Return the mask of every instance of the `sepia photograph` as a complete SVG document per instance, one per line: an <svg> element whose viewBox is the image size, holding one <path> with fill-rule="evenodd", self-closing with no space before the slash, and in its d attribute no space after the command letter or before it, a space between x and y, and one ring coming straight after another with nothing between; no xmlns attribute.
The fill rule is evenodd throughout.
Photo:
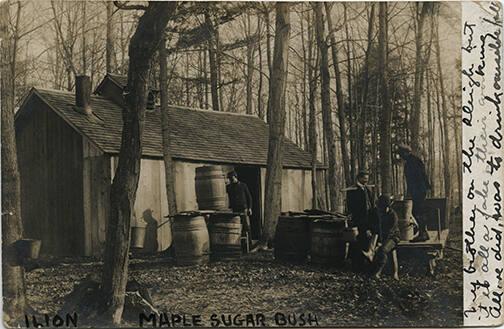
<svg viewBox="0 0 504 329"><path fill-rule="evenodd" d="M2 294L4 327L397 327L463 327L465 249L480 267L486 250L464 247L463 208L467 159L478 160L478 147L469 155L463 147L463 98L462 49L490 59L492 45L501 45L497 38L473 38L473 25L463 23L461 1L323 2L5 0L0 2L1 82ZM488 280L472 281L473 295L490 291ZM497 2L495 24L502 27L502 8ZM478 312L497 313L480 302ZM485 62L473 70L484 72Z"/></svg>

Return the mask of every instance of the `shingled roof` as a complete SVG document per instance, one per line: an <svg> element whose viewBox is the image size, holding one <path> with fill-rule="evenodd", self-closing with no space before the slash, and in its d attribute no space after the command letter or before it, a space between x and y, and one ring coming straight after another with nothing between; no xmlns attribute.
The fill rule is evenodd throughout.
<svg viewBox="0 0 504 329"><path fill-rule="evenodd" d="M171 106L170 116L171 124L171 151L175 159L217 163L244 164L265 166L267 161L268 137L268 125L255 116ZM74 106L75 98L73 93L61 91L33 88L28 98L38 96L54 111L78 132L86 137L104 152L108 154L119 154L122 126L122 108L115 103L99 95L91 95L91 107L97 119L91 120L85 115L75 110ZM161 158L162 154L161 121L160 110L146 112L146 121L143 138L143 156ZM301 149L287 139L284 146L284 167L291 168L310 168L311 164L310 154Z"/></svg>

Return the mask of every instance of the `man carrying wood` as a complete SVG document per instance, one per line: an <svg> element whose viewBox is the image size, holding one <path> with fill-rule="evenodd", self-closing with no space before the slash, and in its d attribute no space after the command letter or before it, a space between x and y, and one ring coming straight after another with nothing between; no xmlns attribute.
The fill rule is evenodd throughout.
<svg viewBox="0 0 504 329"><path fill-rule="evenodd" d="M237 173L234 171L227 173L227 177L229 178L229 183L226 187L226 191L228 195L229 199L229 207L236 213L241 213L242 230L242 234L245 235L248 233L250 240L250 220L249 218L252 214L252 198L248 186L244 183L239 181Z"/></svg>
<svg viewBox="0 0 504 329"><path fill-rule="evenodd" d="M412 198L413 206L412 212L419 226L419 235L409 242L421 242L429 240L425 216L425 201L427 193L431 188L426 172L424 163L422 161L419 157L413 154L411 148L406 145L400 145L398 148L398 152L401 158L405 161L404 170L407 186L407 196Z"/></svg>
<svg viewBox="0 0 504 329"><path fill-rule="evenodd" d="M396 212L391 208L392 200L390 195L384 194L379 197L377 203L377 221L372 223L374 235L373 236L370 250L362 252L373 264L373 275L375 278L379 278L388 258L388 254L396 247L400 240L400 234L398 224L398 218ZM378 241L378 249L375 257L375 246ZM398 280L397 273L394 273L395 278Z"/></svg>
<svg viewBox="0 0 504 329"><path fill-rule="evenodd" d="M353 225L357 227L359 232L357 238L357 243L351 247L351 252L352 264L355 270L363 270L363 259L362 250L368 249L369 242L372 236L371 225L372 218L375 216L375 199L374 194L367 184L369 180L369 174L364 171L360 171L357 176L356 184L353 186L347 189L347 209L352 218Z"/></svg>

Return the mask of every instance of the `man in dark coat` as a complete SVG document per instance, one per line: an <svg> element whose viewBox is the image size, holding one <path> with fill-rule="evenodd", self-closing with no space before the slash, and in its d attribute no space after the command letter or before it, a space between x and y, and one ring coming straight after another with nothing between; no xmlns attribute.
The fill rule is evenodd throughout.
<svg viewBox="0 0 504 329"><path fill-rule="evenodd" d="M249 217L252 213L252 198L249 190L246 184L238 180L238 176L236 172L232 171L233 172L228 173L229 183L226 187L226 189L229 199L229 206L234 212L242 214L241 219L242 217L243 233L248 232L250 237L250 222Z"/></svg>
<svg viewBox="0 0 504 329"><path fill-rule="evenodd" d="M372 219L375 215L375 203L374 194L367 184L369 180L369 174L362 170L357 176L356 184L353 186L347 189L347 209L352 219L353 225L358 228L357 242L352 246L350 254L352 259L352 264L355 270L362 270L364 258L361 251L367 249L372 235L372 230L371 223Z"/></svg>
<svg viewBox="0 0 504 329"><path fill-rule="evenodd" d="M426 172L424 163L422 161L419 157L413 154L411 148L405 145L400 145L398 148L398 152L401 158L405 161L404 170L407 186L407 197L411 197L413 204L412 212L419 225L419 235L410 242L421 242L429 240L429 237L425 220L425 201L427 193L431 188Z"/></svg>
<svg viewBox="0 0 504 329"><path fill-rule="evenodd" d="M377 240L380 246L377 251L374 257L374 250L364 253L373 263L375 277L379 278L388 258L388 254L396 247L400 240L400 234L398 224L398 218L396 213L391 207L391 196L384 194L379 197L377 203L377 220L375 221L373 230L377 235Z"/></svg>
<svg viewBox="0 0 504 329"><path fill-rule="evenodd" d="M370 216L372 216L375 207L374 202L374 195L370 188L367 185L369 178L369 173L362 171L357 176L357 180L355 185L347 190L347 205L348 213L351 214L354 225L358 227L359 233L370 236L371 229L370 224Z"/></svg>

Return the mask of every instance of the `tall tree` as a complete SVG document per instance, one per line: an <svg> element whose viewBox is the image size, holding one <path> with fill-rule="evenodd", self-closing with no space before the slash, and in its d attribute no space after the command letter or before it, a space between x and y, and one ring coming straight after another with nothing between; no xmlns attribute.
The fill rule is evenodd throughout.
<svg viewBox="0 0 504 329"><path fill-rule="evenodd" d="M381 193L392 193L392 177L391 154L391 108L389 92L388 63L388 12L388 4L385 2L379 2L379 34L378 39L379 77L381 92L381 100L382 110L380 120L380 144L379 149L380 165L381 187Z"/></svg>
<svg viewBox="0 0 504 329"><path fill-rule="evenodd" d="M414 87L413 94L413 106L410 119L411 141L411 146L414 151L420 154L420 149L421 145L420 140L421 116L421 102L423 87L423 82L424 72L426 65L425 57L423 49L424 29L424 23L429 9L432 5L431 3L423 2L417 2L413 4L415 7L416 33L415 42L416 46L415 65Z"/></svg>
<svg viewBox="0 0 504 329"><path fill-rule="evenodd" d="M285 2L276 2L276 12L275 37L273 60L272 73L270 80L270 97L268 103L268 113L270 113L269 132L269 139L266 178L265 203L264 213L265 225L261 239L261 247L265 247L274 237L277 219L280 214L281 205L283 150L285 123L285 96L287 81L290 26L290 17L289 8L290 4Z"/></svg>
<svg viewBox="0 0 504 329"><path fill-rule="evenodd" d="M337 206L337 192L336 161L336 147L334 134L331 107L330 94L330 80L328 58L328 46L326 40L325 29L324 25L325 21L323 9L323 5L321 2L313 3L315 14L315 24L317 44L320 52L320 61L319 65L321 80L321 103L324 134L326 142L328 155L328 178L330 203L329 205L331 210L336 210Z"/></svg>
<svg viewBox="0 0 504 329"><path fill-rule="evenodd" d="M342 80L339 65L337 45L332 23L330 3L325 2L325 8L327 16L327 21L331 45L331 49L336 82L336 97L338 108L338 116L340 136L340 143L343 166L344 179L347 186L351 186L353 176L352 178L350 171L350 163L347 141L346 125L344 105L344 98L342 88Z"/></svg>
<svg viewBox="0 0 504 329"><path fill-rule="evenodd" d="M444 136L443 144L445 148L444 165L444 186L445 196L447 200L447 205L448 209L451 209L452 197L452 191L451 174L452 170L451 159L451 142L449 134L448 111L447 91L446 91L444 83L443 67L441 63L441 54L439 32L439 15L437 18L437 22L435 29L436 37L435 35L436 58L437 69L441 99L442 116L441 120L443 124ZM448 212L446 216L450 216Z"/></svg>
<svg viewBox="0 0 504 329"><path fill-rule="evenodd" d="M252 107L252 95L253 97L252 89L254 66L254 58L256 46L256 41L257 31L255 35L252 34L251 21L251 14L247 12L246 17L246 23L245 23L247 43L246 50L246 57L247 61L246 66L246 114L253 114Z"/></svg>
<svg viewBox="0 0 504 329"><path fill-rule="evenodd" d="M116 60L116 56L114 42L114 29L115 23L114 18L115 20L114 13L114 4L109 0L106 4L107 19L106 30L106 72L109 73L114 72L117 65Z"/></svg>
<svg viewBox="0 0 504 329"><path fill-rule="evenodd" d="M273 69L272 65L271 46L270 17L270 13L271 9L270 5L266 2L261 2L265 22L266 36L266 51L268 67L269 75L268 74L269 80L269 84L273 83L272 82L272 73ZM271 120L269 111L266 115L267 123ZM271 94L269 94L267 99L271 99ZM268 88L269 92L271 92L272 88ZM267 112L269 110L267 107Z"/></svg>
<svg viewBox="0 0 504 329"><path fill-rule="evenodd" d="M257 100L258 116L264 120L265 116L263 102L263 63L261 43L262 29L262 21L261 16L259 13L257 16L257 34L258 32L257 39L258 37L257 49L259 58L258 59L259 63L258 64L259 67L258 72L258 85Z"/></svg>
<svg viewBox="0 0 504 329"><path fill-rule="evenodd" d="M81 51L82 67L81 71L83 75L87 74L87 46L86 33L87 35L86 27L87 19L86 10L87 6L85 1L84 0L81 4L82 8L81 29Z"/></svg>
<svg viewBox="0 0 504 329"><path fill-rule="evenodd" d="M373 33L375 12L375 3L370 3L371 9L369 15L368 21L367 40L367 44L365 53L363 78L362 80L363 88L361 102L361 112L362 114L359 121L360 129L359 127L360 135L358 139L359 145L359 157L358 162L361 169L367 168L366 154L365 150L366 140L367 135L366 132L366 123L368 119L366 115L368 111L368 105L370 102L368 101L369 83L369 75L370 55L373 37Z"/></svg>
<svg viewBox="0 0 504 329"><path fill-rule="evenodd" d="M120 324L122 316L128 272L128 255L130 243L130 227L139 179L140 167L140 161L142 153L142 137L144 129L148 90L148 81L154 55L158 48L169 19L177 7L177 2L149 2L147 6L142 6L145 12L140 18L135 32L130 42L129 49L129 63L127 88L125 92L126 107L123 111L123 124L121 145L118 164L111 188L109 220L107 230L102 280L102 290L104 298L105 313L115 325ZM121 5L122 8L140 8L137 6Z"/></svg>
<svg viewBox="0 0 504 329"><path fill-rule="evenodd" d="M4 318L8 324L15 324L21 321L27 304L25 293L24 268L8 255L13 255L13 243L22 238L23 230L21 215L21 208L20 179L18 167L14 123L15 93L16 86L15 82L17 54L18 50L20 16L22 7L20 1L17 2L17 10L14 23L14 34L10 30L10 12L11 0L0 5L0 36L2 40L1 47L1 86L0 90L1 96L1 167L2 191L1 189L2 203L2 270L3 306L4 314L8 317Z"/></svg>
<svg viewBox="0 0 504 329"><path fill-rule="evenodd" d="M212 102L212 109L215 111L220 111L219 90L219 80L220 82L219 74L217 54L217 37L214 24L212 20L211 11L211 5L207 4L205 9L204 15L206 27L208 30L209 36L208 41L208 52L210 71L210 86Z"/></svg>
<svg viewBox="0 0 504 329"><path fill-rule="evenodd" d="M161 106L162 130L163 158L165 169L165 181L169 214L174 216L177 212L175 188L175 171L174 162L172 158L170 142L170 125L168 85L167 79L168 79L167 59L166 42L166 38L163 37L160 46L159 54L160 76L160 88Z"/></svg>
<svg viewBox="0 0 504 329"><path fill-rule="evenodd" d="M356 116L354 102L354 94L352 80L352 75L351 44L352 42L349 30L349 25L351 24L346 23L345 26L346 51L347 73L347 85L348 101L347 106L348 110L349 126L350 144L349 142L350 150L350 163L349 161L350 169L350 180L347 179L347 184L349 185L356 175L355 171L356 169L357 159L356 138L357 140L356 127L356 123L353 121L356 120ZM344 14L344 22L348 22L347 8L348 4L343 2ZM333 49L335 46L333 43Z"/></svg>
<svg viewBox="0 0 504 329"><path fill-rule="evenodd" d="M321 205L318 201L317 179L316 170L318 149L317 122L316 104L317 82L317 75L314 69L318 64L319 60L319 53L318 48L315 48L315 57L314 54L314 47L313 29L311 23L311 11L308 16L308 47L307 51L308 55L307 69L308 85L309 122L308 132L309 140L309 150L311 154L312 178L312 208L316 209ZM314 56L315 58L315 65L314 62Z"/></svg>

